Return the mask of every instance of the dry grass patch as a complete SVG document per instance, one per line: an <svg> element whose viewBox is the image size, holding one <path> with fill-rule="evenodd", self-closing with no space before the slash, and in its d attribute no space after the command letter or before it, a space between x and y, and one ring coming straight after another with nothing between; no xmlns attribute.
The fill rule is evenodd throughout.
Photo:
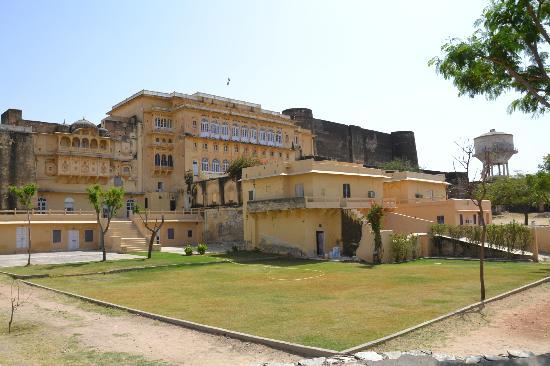
<svg viewBox="0 0 550 366"><path fill-rule="evenodd" d="M450 260L421 260L414 262L374 266L359 264L280 259L268 262L183 267L92 276L38 279L33 282L142 310L219 327L302 344L341 350L387 335L478 301L478 263L474 261ZM530 263L493 262L486 265L486 278L488 297L493 296L549 275L550 266Z"/></svg>

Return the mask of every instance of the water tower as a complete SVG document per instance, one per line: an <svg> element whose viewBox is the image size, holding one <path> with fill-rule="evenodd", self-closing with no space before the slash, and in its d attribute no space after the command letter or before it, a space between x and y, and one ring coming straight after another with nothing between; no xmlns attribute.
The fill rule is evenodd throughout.
<svg viewBox="0 0 550 366"><path fill-rule="evenodd" d="M508 160L518 151L514 149L513 135L508 133L494 131L496 130L491 128L490 132L486 133L474 138L474 147L475 151L474 156L479 159L482 163L490 165L490 175L494 176L496 172L495 166L498 169L498 176L509 176Z"/></svg>

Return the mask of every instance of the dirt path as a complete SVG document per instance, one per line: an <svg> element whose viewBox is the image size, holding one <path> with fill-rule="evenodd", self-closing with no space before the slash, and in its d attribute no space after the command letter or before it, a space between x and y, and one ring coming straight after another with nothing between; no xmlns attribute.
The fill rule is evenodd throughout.
<svg viewBox="0 0 550 366"><path fill-rule="evenodd" d="M550 352L550 283L546 283L539 286L501 300L486 305L482 311L474 311L458 316L453 317L386 343L375 350L398 350L429 349L435 352L458 355L479 354L501 354L510 349L524 349L539 354Z"/></svg>
<svg viewBox="0 0 550 366"><path fill-rule="evenodd" d="M106 364L114 361L112 353L123 355L122 359L129 359L129 364L150 365L145 361L164 361L159 364L196 365L250 365L268 361L289 362L302 358L266 347L218 336L210 335L144 318L119 311L93 305L40 289L24 286L21 291L25 298L30 290L30 300L16 314L16 329L12 335L7 335L4 326L9 307L10 281L0 278L0 364L63 364L64 359L69 364L84 364L84 358L92 358L95 362L103 357L107 357ZM140 362L131 359L131 355L140 356ZM74 352L73 356L67 358L66 352ZM90 357L89 353L90 348L94 352Z"/></svg>

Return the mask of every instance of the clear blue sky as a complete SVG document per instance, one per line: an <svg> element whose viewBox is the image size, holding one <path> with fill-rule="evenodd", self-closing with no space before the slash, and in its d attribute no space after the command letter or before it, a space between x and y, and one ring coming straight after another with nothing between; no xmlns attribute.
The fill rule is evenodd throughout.
<svg viewBox="0 0 550 366"><path fill-rule="evenodd" d="M487 1L480 0L364 1L98 1L19 1L0 0L0 81L0 109L23 108L24 118L56 122L70 122L83 117L98 123L112 105L142 89L191 93L198 91L259 103L265 108L278 111L291 107L310 107L316 117L382 131L411 130L415 131L420 165L430 169L453 169L454 141L468 137L472 138L493 128L513 133L519 153L510 160L510 170L534 171L544 154L550 153L550 116L536 119L520 114L508 115L506 110L510 97L488 102L483 98L458 97L456 89L427 66L428 59L439 54L440 46L449 36L468 36ZM233 80L228 87L225 82L228 76Z"/></svg>

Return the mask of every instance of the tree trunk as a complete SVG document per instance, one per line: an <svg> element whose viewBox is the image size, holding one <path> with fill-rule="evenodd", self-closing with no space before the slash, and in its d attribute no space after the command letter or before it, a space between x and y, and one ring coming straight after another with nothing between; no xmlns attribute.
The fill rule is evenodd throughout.
<svg viewBox="0 0 550 366"><path fill-rule="evenodd" d="M484 216L484 211L482 207L482 200L479 203L479 220L482 226L481 244L480 251L480 300L481 302L485 301L486 295L484 277L484 268L485 246L487 232L487 228Z"/></svg>
<svg viewBox="0 0 550 366"><path fill-rule="evenodd" d="M529 225L529 222L528 217L529 213L528 211L524 211L524 225L527 226Z"/></svg>
<svg viewBox="0 0 550 366"><path fill-rule="evenodd" d="M31 225L30 218L30 214L28 208L27 211L27 217L28 225L27 229L28 235L28 257L27 266L30 266L31 262L31 231L30 227Z"/></svg>
<svg viewBox="0 0 550 366"><path fill-rule="evenodd" d="M13 321L15 309L15 303L14 299L12 299L11 304L11 308L10 319L8 325L8 333L11 333L11 329Z"/></svg>
<svg viewBox="0 0 550 366"><path fill-rule="evenodd" d="M106 261L106 248L104 240L105 234L105 233L100 227L100 247L102 250L102 261Z"/></svg>
<svg viewBox="0 0 550 366"><path fill-rule="evenodd" d="M147 257L149 260L152 256L152 251L157 232L153 231L150 238L148 248L148 253Z"/></svg>

